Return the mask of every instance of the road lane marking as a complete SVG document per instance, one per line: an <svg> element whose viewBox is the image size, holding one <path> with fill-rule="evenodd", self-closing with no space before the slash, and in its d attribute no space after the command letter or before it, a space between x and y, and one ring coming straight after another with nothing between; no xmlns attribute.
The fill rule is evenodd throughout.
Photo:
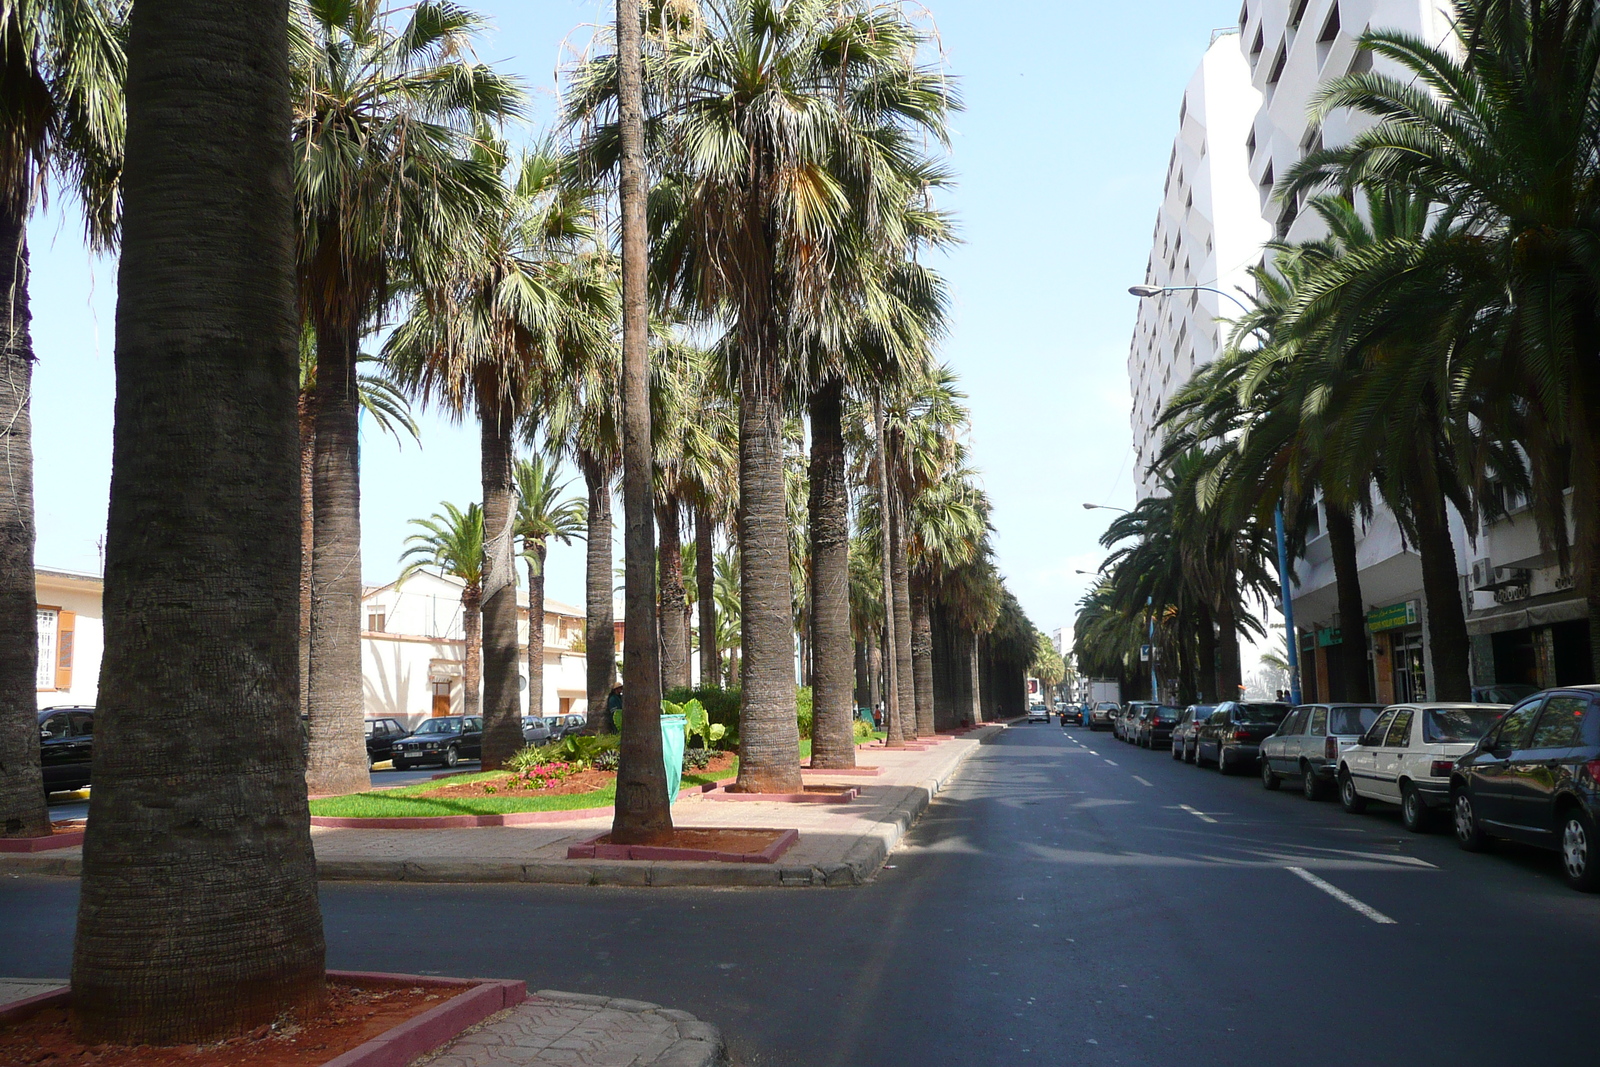
<svg viewBox="0 0 1600 1067"><path fill-rule="evenodd" d="M1093 750L1088 750L1089 754L1098 756L1099 754L1097 751Z"/></svg>
<svg viewBox="0 0 1600 1067"><path fill-rule="evenodd" d="M1153 783L1137 775L1131 776L1137 781L1148 787L1153 787Z"/></svg>
<svg viewBox="0 0 1600 1067"><path fill-rule="evenodd" d="M1108 758L1104 760L1108 765L1115 766L1119 766L1116 762Z"/></svg>
<svg viewBox="0 0 1600 1067"><path fill-rule="evenodd" d="M1303 868L1290 866L1286 869L1308 883L1378 924L1396 924L1396 921L1307 870Z"/></svg>
<svg viewBox="0 0 1600 1067"><path fill-rule="evenodd" d="M1195 816L1206 823L1216 824L1218 820L1187 805L1179 805L1179 808Z"/></svg>

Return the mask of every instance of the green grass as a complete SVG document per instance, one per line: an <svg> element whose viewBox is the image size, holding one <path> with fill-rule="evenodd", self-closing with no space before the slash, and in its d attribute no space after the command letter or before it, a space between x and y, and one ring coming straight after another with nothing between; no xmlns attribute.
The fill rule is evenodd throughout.
<svg viewBox="0 0 1600 1067"><path fill-rule="evenodd" d="M581 794L548 794L531 790L510 790L473 797L425 797L417 795L445 785L457 785L498 778L504 772L477 772L453 777L444 782L428 781L393 789L320 799L311 802L311 815L347 818L380 818L502 814L520 812L559 811L612 806L615 798L615 784ZM737 764L718 773L694 772L683 776L683 786L703 785L736 777Z"/></svg>

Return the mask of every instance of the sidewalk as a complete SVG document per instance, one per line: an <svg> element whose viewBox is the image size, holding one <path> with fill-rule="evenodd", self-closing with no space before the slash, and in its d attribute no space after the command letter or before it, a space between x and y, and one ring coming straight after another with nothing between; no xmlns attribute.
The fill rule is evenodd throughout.
<svg viewBox="0 0 1600 1067"><path fill-rule="evenodd" d="M583 819L529 826L425 830L313 829L320 879L444 882L510 882L646 886L854 886L871 879L907 831L980 744L1005 728L995 723L954 738L947 736L926 750L860 749L858 765L879 767L879 775L866 777L806 772L806 782L859 787L861 795L848 804L803 804L757 801L727 802L685 793L672 808L677 827L798 828L801 840L774 864L566 859L567 846L610 828L609 808ZM75 876L81 867L81 847L40 854L0 854L0 873Z"/></svg>

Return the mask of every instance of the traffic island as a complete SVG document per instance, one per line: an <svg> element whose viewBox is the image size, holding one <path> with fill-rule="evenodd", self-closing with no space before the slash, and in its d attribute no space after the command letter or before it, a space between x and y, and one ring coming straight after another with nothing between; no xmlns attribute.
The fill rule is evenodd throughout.
<svg viewBox="0 0 1600 1067"><path fill-rule="evenodd" d="M30 837L0 838L0 853L32 853L81 846L85 835L85 820L63 820L54 823L50 834Z"/></svg>

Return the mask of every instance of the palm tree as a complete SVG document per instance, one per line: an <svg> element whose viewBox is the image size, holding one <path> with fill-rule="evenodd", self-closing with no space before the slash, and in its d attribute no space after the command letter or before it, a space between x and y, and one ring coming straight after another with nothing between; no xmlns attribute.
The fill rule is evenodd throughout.
<svg viewBox="0 0 1600 1067"><path fill-rule="evenodd" d="M515 478L517 502L516 535L522 539L529 580L529 635L527 655L528 707L530 715L542 714L543 692L544 638L543 631L545 566L549 541L556 540L569 545L573 538L582 538L586 521L584 501L563 497L568 484L557 481L557 466L542 454L536 453L532 457L517 462Z"/></svg>
<svg viewBox="0 0 1600 1067"><path fill-rule="evenodd" d="M313 479L313 537L308 782L313 792L343 792L367 787L359 633L361 595L357 354L361 338L390 299L396 272L420 286L438 281L476 240L501 195L497 156L485 143L485 125L518 115L523 95L514 81L469 58L483 19L444 0L421 0L402 17L374 0L306 0L296 11L295 146L300 304L316 335L317 383Z"/></svg>
<svg viewBox="0 0 1600 1067"><path fill-rule="evenodd" d="M687 205L680 217L691 221L659 249L660 272L684 304L730 317L739 383L743 649L740 790L794 792L800 789L783 466L783 320L813 307L832 281L828 258L851 214L871 220L876 183L905 170L891 165L900 157L917 155L914 130L940 137L951 102L944 80L915 61L928 38L895 6L833 0L715 0L702 6L703 21L689 31L658 34L660 83L651 85L662 105L652 130L667 173L679 180ZM618 139L609 125L597 120L617 89L609 64L596 62L579 71L568 100L570 121L591 124L583 149L597 168L608 165Z"/></svg>
<svg viewBox="0 0 1600 1067"><path fill-rule="evenodd" d="M1499 323L1498 337L1482 357L1496 363L1501 387L1521 398L1537 431L1524 442L1531 454L1533 507L1544 537L1561 549L1567 544L1566 473L1570 473L1578 584L1587 601L1592 630L1600 634L1600 429L1592 415L1600 406L1600 280L1590 251L1600 227L1600 160L1591 149L1600 133L1600 115L1590 103L1600 75L1600 28L1589 5L1511 0L1455 0L1453 49L1391 32L1367 32L1360 46L1399 65L1399 77L1370 73L1336 80L1315 101L1321 115L1343 107L1378 119L1343 146L1308 156L1285 180L1284 195L1296 195L1325 183L1348 189L1361 184L1418 189L1473 235L1476 263L1463 262L1457 280L1471 272L1484 284L1471 309L1478 327ZM1591 641L1592 667L1600 677L1600 641Z"/></svg>
<svg viewBox="0 0 1600 1067"><path fill-rule="evenodd" d="M30 404L33 353L30 332L27 220L46 174L72 188L82 204L91 245L102 250L114 242L119 208L117 180L122 150L125 4L117 0L13 0L0 6L0 197L0 373L0 836L33 836L50 832L40 775L35 686L38 644L33 558L35 541Z"/></svg>
<svg viewBox="0 0 1600 1067"><path fill-rule="evenodd" d="M396 583L397 587L420 570L431 566L463 583L461 598L465 650L463 672L465 716L477 716L480 712L481 613L483 584L486 573L484 513L477 503L470 504L465 512L448 502L442 502L443 513L436 512L430 519L411 519L411 525L420 527L424 532L409 536L405 542L409 546L400 558L405 565Z"/></svg>
<svg viewBox="0 0 1600 1067"><path fill-rule="evenodd" d="M127 127L115 358L117 404L106 543L105 637L96 720L94 817L86 832L71 980L73 1028L88 1043L174 1045L235 1036L321 1000L326 965L297 709L295 594L298 550L294 232L288 27L282 6L218 0L136 4L128 40Z"/></svg>

